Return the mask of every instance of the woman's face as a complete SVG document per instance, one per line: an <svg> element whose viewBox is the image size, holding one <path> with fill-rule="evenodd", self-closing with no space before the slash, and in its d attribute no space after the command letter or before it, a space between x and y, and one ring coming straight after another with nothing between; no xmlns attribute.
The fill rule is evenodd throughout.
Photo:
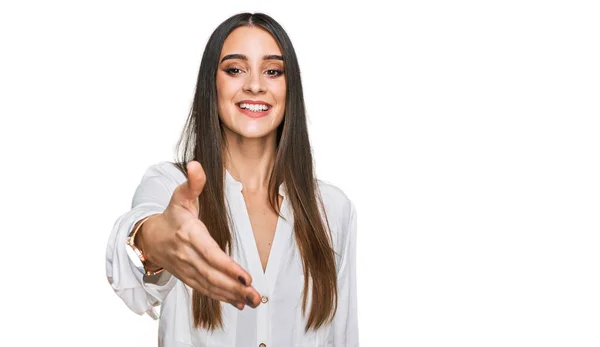
<svg viewBox="0 0 600 347"><path fill-rule="evenodd" d="M239 27L230 33L224 42L219 61L216 79L219 117L226 128L246 138L256 138L263 137L275 131L282 121L285 109L286 83L281 50L272 36L265 30L255 27Z"/></svg>

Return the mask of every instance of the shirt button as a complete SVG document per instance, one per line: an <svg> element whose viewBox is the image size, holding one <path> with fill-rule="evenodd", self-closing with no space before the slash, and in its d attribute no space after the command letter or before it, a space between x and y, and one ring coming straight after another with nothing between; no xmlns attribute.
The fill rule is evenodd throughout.
<svg viewBox="0 0 600 347"><path fill-rule="evenodd" d="M261 347L266 347L266 344L262 343L258 346Z"/></svg>
<svg viewBox="0 0 600 347"><path fill-rule="evenodd" d="M261 301L263 304L267 303L268 301L268 297L264 296L262 296ZM259 346L262 347L266 347L264 346Z"/></svg>

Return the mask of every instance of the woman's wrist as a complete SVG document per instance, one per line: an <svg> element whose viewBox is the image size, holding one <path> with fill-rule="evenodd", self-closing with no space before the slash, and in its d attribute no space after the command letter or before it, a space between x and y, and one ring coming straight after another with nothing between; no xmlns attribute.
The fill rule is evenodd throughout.
<svg viewBox="0 0 600 347"><path fill-rule="evenodd" d="M144 266L147 271L154 272L163 268L156 264L153 258L154 253L152 247L154 239L154 233L155 227L162 215L161 213L160 213L149 216L147 219L141 226L137 233L136 232L135 238L133 241L136 246L144 256L145 260Z"/></svg>

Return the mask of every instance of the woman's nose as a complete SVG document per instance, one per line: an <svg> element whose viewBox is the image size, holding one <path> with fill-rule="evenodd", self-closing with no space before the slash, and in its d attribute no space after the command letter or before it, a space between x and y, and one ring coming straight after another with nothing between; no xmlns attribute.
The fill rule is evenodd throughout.
<svg viewBox="0 0 600 347"><path fill-rule="evenodd" d="M262 76L258 73L249 73L244 88L245 90L254 94L257 94L265 91L265 87L264 82Z"/></svg>

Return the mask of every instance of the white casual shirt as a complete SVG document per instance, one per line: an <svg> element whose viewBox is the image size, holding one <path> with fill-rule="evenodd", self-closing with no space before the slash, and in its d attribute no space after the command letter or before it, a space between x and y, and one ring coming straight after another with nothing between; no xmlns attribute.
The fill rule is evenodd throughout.
<svg viewBox="0 0 600 347"><path fill-rule="evenodd" d="M241 311L227 303L221 303L223 315L223 328L212 332L193 327L191 296L192 289L167 271L155 276L144 276L141 264L126 244L126 239L135 223L145 217L165 210L176 187L186 181L185 177L171 162L162 161L149 167L137 188L133 197L131 210L119 217L115 223L107 245L106 268L108 280L115 292L131 310L141 315L146 313L157 320L155 306L161 305L159 325L159 346L170 347L196 346L243 347L313 347L328 346L341 347L358 346L356 271L356 210L350 199L336 186L318 180L318 186L321 192L332 234L337 273L338 293L338 308L332 323L324 325L316 331L304 332L306 321L301 312L304 278L301 259L293 232L293 214L286 196L285 184L280 184L279 193L284 197L281 212L287 221L279 217L266 269L263 271L249 217L242 193L242 183L237 181L226 171L225 195L227 208L233 220L232 236L233 244L231 257L252 276L252 285L262 296L262 301L256 309L247 306ZM310 309L310 294L307 309L307 316Z"/></svg>

